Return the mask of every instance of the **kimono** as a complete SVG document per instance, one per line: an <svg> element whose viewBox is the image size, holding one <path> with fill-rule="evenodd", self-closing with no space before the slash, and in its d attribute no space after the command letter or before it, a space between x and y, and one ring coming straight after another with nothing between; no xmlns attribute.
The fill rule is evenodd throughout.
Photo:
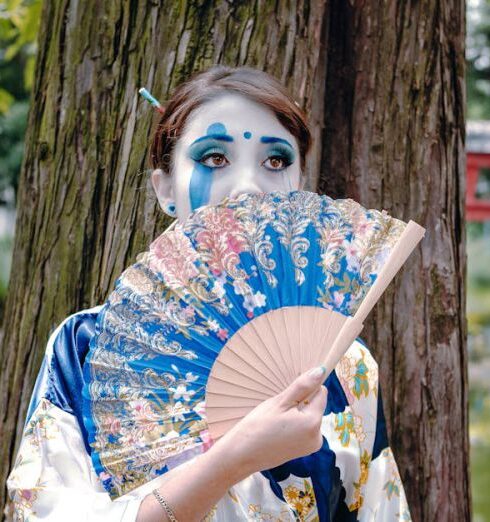
<svg viewBox="0 0 490 522"><path fill-rule="evenodd" d="M255 473L230 488L205 517L204 521L311 521L407 521L411 519L398 469L388 441L378 376L378 367L365 343L358 337L325 381L329 393L321 427L323 446L317 452L285 463L275 468ZM94 335L96 319L102 305L73 314L66 318L50 336L28 409L21 441L14 465L7 479L7 487L14 511L14 520L23 521L48 520L53 521L135 521L142 499L161 483L164 477L158 477L112 501L103 486L103 477L96 475L91 462L88 438L82 415L83 362L88 351L90 338Z"/></svg>

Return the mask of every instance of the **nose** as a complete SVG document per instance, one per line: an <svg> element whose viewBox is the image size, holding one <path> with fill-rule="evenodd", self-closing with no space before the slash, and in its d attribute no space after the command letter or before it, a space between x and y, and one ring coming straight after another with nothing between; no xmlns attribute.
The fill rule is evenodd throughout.
<svg viewBox="0 0 490 522"><path fill-rule="evenodd" d="M258 194L263 192L263 190L262 190L257 187L249 187L247 188L239 189L231 191L230 196L231 198L235 198L241 195L241 194L250 193L256 193Z"/></svg>
<svg viewBox="0 0 490 522"><path fill-rule="evenodd" d="M233 198L245 193L262 193L264 189L262 189L257 182L256 174L253 169L242 169L241 171L235 173L235 182L230 192L230 197Z"/></svg>

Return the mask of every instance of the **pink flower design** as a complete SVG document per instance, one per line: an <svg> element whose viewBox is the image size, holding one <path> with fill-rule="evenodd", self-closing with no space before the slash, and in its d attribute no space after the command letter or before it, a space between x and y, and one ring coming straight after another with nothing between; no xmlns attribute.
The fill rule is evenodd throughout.
<svg viewBox="0 0 490 522"><path fill-rule="evenodd" d="M344 244L345 251L348 268L350 270L358 270L360 265L360 250L356 242L346 241L345 240Z"/></svg>
<svg viewBox="0 0 490 522"><path fill-rule="evenodd" d="M170 387L169 389L173 394L173 399L177 401L182 398L187 402L191 401L191 396L195 394L195 390L187 390L186 384L178 384L177 387Z"/></svg>
<svg viewBox="0 0 490 522"><path fill-rule="evenodd" d="M20 490L20 497L28 501L34 496L32 490L28 489L22 489L24 490Z"/></svg>
<svg viewBox="0 0 490 522"><path fill-rule="evenodd" d="M204 417L205 415L205 403L204 401L200 401L193 409L200 417Z"/></svg>
<svg viewBox="0 0 490 522"><path fill-rule="evenodd" d="M217 335L219 339L224 341L228 336L228 330L226 329L220 328L218 331Z"/></svg>
<svg viewBox="0 0 490 522"><path fill-rule="evenodd" d="M320 232L322 240L326 245L333 246L339 246L343 243L345 235L344 231L341 229L333 228L329 228L326 225Z"/></svg>
<svg viewBox="0 0 490 522"><path fill-rule="evenodd" d="M374 222L368 219L367 216L363 215L357 222L354 222L354 226L355 236L360 236L358 235L364 236L370 233L374 227Z"/></svg>
<svg viewBox="0 0 490 522"><path fill-rule="evenodd" d="M153 410L151 402L147 400L143 399L136 399L129 402L132 409L132 412L134 419L138 424L138 428L144 431L151 431L153 428L153 423L159 420L159 415Z"/></svg>
<svg viewBox="0 0 490 522"><path fill-rule="evenodd" d="M196 235L196 240L198 244L198 250L205 258L209 266L211 272L215 275L219 275L225 272L234 273L239 262L239 254L247 249L247 243L240 222L235 219L233 210L229 208L216 208L210 207L207 212L202 214L203 228Z"/></svg>
<svg viewBox="0 0 490 522"><path fill-rule="evenodd" d="M347 255L354 256L356 256L358 252L358 249L355 243L349 240L344 240L343 245L345 249Z"/></svg>
<svg viewBox="0 0 490 522"><path fill-rule="evenodd" d="M162 272L167 283L172 284L187 285L188 281L197 275L198 271L194 264L197 258L197 253L193 248L189 240L184 234L176 232L164 233L155 240L150 246L150 265L154 270Z"/></svg>
<svg viewBox="0 0 490 522"><path fill-rule="evenodd" d="M204 430L200 432L200 436L203 441L203 447L204 451L207 451L214 443L214 442L210 435L208 430Z"/></svg>
<svg viewBox="0 0 490 522"><path fill-rule="evenodd" d="M241 241L238 237L234 236L228 236L227 238L227 242L228 248L232 251L236 253L240 253L243 249L243 241Z"/></svg>
<svg viewBox="0 0 490 522"><path fill-rule="evenodd" d="M121 425L120 420L112 416L110 416L105 419L105 423L108 427L108 431L112 434L115 435L119 433L121 429Z"/></svg>
<svg viewBox="0 0 490 522"><path fill-rule="evenodd" d="M189 318L193 318L195 315L195 311L194 307L188 305L188 306L185 307L183 311L184 312L184 316L189 319Z"/></svg>
<svg viewBox="0 0 490 522"><path fill-rule="evenodd" d="M342 305L345 296L342 294L336 291L334 291L333 294L333 300L336 306L338 306Z"/></svg>

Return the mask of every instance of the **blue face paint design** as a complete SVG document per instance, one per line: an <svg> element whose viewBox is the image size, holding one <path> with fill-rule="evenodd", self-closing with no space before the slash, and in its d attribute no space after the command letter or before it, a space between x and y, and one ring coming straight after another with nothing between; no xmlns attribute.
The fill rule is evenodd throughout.
<svg viewBox="0 0 490 522"><path fill-rule="evenodd" d="M286 140L282 138L275 137L269 136L262 136L259 140L263 143L280 143L284 144L288 146L293 150L294 150L291 144Z"/></svg>
<svg viewBox="0 0 490 522"><path fill-rule="evenodd" d="M233 141L233 137L229 135L220 133L210 133L208 134L203 136L195 140L191 145L192 146L197 143L210 139L214 139L220 141L232 142Z"/></svg>
<svg viewBox="0 0 490 522"><path fill-rule="evenodd" d="M252 134L250 131L245 131L243 135L246 140L247 138L247 140L251 138Z"/></svg>
<svg viewBox="0 0 490 522"><path fill-rule="evenodd" d="M286 140L281 138L275 137L263 136L259 139L263 143L269 143L273 145L267 150L267 157L274 156L282 158L286 165L286 167L290 165L294 162L295 158L295 153L293 148L290 143ZM268 170L274 170L273 168ZM278 172L282 172L279 169Z"/></svg>
<svg viewBox="0 0 490 522"><path fill-rule="evenodd" d="M210 191L213 175L214 168L196 162L191 177L189 188L190 205L192 211L205 204L209 201Z"/></svg>
<svg viewBox="0 0 490 522"><path fill-rule="evenodd" d="M226 150L223 146L221 142L233 142L233 137L227 134L225 126L219 121L208 126L205 135L195 140L189 148L189 155L195 162L190 181L189 190L191 212L209 202L211 184L212 186L214 168L200 163L200 159L206 154L219 153L226 154Z"/></svg>

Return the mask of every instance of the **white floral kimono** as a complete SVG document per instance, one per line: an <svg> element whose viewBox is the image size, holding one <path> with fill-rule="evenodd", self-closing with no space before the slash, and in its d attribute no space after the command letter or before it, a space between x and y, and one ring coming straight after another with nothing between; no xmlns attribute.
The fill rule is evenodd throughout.
<svg viewBox="0 0 490 522"><path fill-rule="evenodd" d="M255 473L232 487L205 517L206 521L344 521L406 521L411 519L396 463L388 443L378 378L378 367L365 344L357 338L325 382L329 392L322 428L325 443L319 451L269 470ZM100 306L73 314L62 322L49 339L44 360L31 398L19 451L7 481L8 494L13 504L14 520L27 521L43 520L56 521L134 521L143 498L164 481L165 477L159 477L112 501L93 469L82 414L82 368Z"/></svg>

